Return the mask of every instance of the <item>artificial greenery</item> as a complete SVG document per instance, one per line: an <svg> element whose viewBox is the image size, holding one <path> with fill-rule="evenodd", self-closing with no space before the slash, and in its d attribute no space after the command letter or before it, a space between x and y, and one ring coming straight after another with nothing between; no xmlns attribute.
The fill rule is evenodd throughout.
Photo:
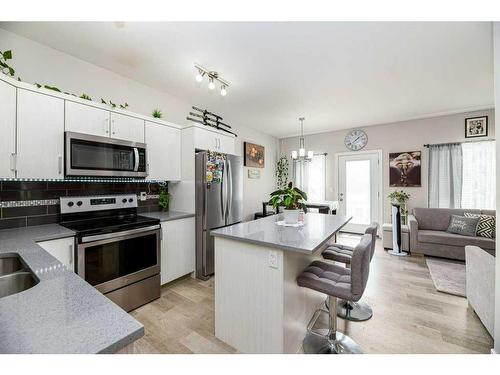
<svg viewBox="0 0 500 375"><path fill-rule="evenodd" d="M392 201L390 202L398 203L400 206L400 210L403 224L406 224L408 214L408 210L406 206L407 201L410 199L411 195L407 193L402 190L398 191L394 191L389 194L388 193L388 198Z"/></svg>
<svg viewBox="0 0 500 375"><path fill-rule="evenodd" d="M307 213L307 208L305 203L307 200L307 194L299 189L293 186L292 182L289 182L287 186L283 189L277 190L271 193L271 198L268 204L272 205L276 211L280 206L290 210L302 208Z"/></svg>
<svg viewBox="0 0 500 375"><path fill-rule="evenodd" d="M168 211L171 195L168 191L167 187L165 186L160 186L159 193L158 204L164 211Z"/></svg>
<svg viewBox="0 0 500 375"><path fill-rule="evenodd" d="M38 84L40 83L35 83L35 86L38 88L43 88L54 91L59 92L61 92L62 91L58 88L54 86L44 85Z"/></svg>
<svg viewBox="0 0 500 375"><path fill-rule="evenodd" d="M155 109L154 111L153 109L152 116L155 118L160 118L162 117L162 113L159 109Z"/></svg>
<svg viewBox="0 0 500 375"><path fill-rule="evenodd" d="M279 189L285 189L288 183L289 165L289 163L288 158L284 156L281 156L277 162L276 170L275 174L277 178L277 188Z"/></svg>
<svg viewBox="0 0 500 375"><path fill-rule="evenodd" d="M92 98L88 95L84 93L79 97L86 100L92 101Z"/></svg>
<svg viewBox="0 0 500 375"><path fill-rule="evenodd" d="M12 58L12 53L11 49L6 51L0 51L0 65L2 73L6 74L7 75L14 76L15 72L15 71L9 64L8 66L7 60L11 60Z"/></svg>

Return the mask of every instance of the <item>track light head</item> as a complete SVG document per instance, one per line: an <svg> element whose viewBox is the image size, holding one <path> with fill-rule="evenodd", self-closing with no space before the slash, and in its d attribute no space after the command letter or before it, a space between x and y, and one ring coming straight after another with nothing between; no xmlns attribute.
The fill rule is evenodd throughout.
<svg viewBox="0 0 500 375"><path fill-rule="evenodd" d="M198 73L195 78L197 82L202 82L203 78L203 77L205 73L199 69L198 68Z"/></svg>
<svg viewBox="0 0 500 375"><path fill-rule="evenodd" d="M210 77L210 81L209 82L208 87L210 90L214 90L215 86L215 84L212 77Z"/></svg>
<svg viewBox="0 0 500 375"><path fill-rule="evenodd" d="M223 85L222 84L221 89L220 93L222 97L223 95L223 97L227 95L227 90L225 85Z"/></svg>

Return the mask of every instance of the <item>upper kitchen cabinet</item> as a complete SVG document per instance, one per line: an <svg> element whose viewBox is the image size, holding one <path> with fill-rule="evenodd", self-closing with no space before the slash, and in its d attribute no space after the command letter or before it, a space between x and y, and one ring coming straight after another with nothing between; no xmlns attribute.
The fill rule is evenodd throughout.
<svg viewBox="0 0 500 375"><path fill-rule="evenodd" d="M15 178L15 153L16 149L15 145L16 135L16 88L10 84L0 81L0 101L1 105L0 116L0 178Z"/></svg>
<svg viewBox="0 0 500 375"><path fill-rule="evenodd" d="M65 108L65 130L75 132L99 136L108 137L110 136L110 111L70 101L66 101Z"/></svg>
<svg viewBox="0 0 500 375"><path fill-rule="evenodd" d="M111 137L113 138L130 141L143 143L145 142L144 125L145 127L144 120L119 113L111 112Z"/></svg>
<svg viewBox="0 0 500 375"><path fill-rule="evenodd" d="M148 174L148 179L154 180L177 181L181 180L181 133L180 129L173 128L168 126L148 121L146 121L145 130L145 136L148 153L148 163L149 167Z"/></svg>
<svg viewBox="0 0 500 375"><path fill-rule="evenodd" d="M18 88L17 93L17 178L28 178L59 179L64 177L63 168L64 134L64 100L62 99Z"/></svg>
<svg viewBox="0 0 500 375"><path fill-rule="evenodd" d="M194 142L195 149L206 150L214 151L227 154L235 154L235 143L234 136L228 133L227 135L222 133L222 131L209 129L207 127L203 127L193 126L193 130Z"/></svg>

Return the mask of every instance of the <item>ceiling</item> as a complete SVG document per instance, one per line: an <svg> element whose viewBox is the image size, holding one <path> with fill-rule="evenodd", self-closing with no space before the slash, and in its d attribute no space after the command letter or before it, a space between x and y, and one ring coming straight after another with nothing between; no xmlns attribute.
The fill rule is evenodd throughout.
<svg viewBox="0 0 500 375"><path fill-rule="evenodd" d="M305 133L312 133L412 119L437 114L494 106L492 23L410 23L339 22L231 23L170 22L154 23L113 22L95 23L47 23L2 23L1 27L163 91L167 92L191 103L197 103L223 115L230 123L253 128L278 137L295 136L300 129L298 117L305 116ZM216 71L231 84L224 99L216 92L209 92L205 85L195 84L194 62Z"/></svg>

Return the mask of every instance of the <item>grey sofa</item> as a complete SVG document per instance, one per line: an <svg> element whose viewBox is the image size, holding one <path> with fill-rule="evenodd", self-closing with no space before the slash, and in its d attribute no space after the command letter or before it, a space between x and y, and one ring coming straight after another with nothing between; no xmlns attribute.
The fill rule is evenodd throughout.
<svg viewBox="0 0 500 375"><path fill-rule="evenodd" d="M452 215L462 215L466 212L473 213L481 213L495 216L495 210L454 209L428 208L413 208L413 215L409 215L408 220L410 235L410 250L413 252L422 253L427 255L461 260L465 260L465 246L470 245L477 246L494 255L495 247L495 240L482 237L470 237L446 232Z"/></svg>
<svg viewBox="0 0 500 375"><path fill-rule="evenodd" d="M465 250L466 256L466 294L469 305L476 313L492 337L494 332L495 309L494 305L495 297L495 257L477 246L466 246Z"/></svg>

